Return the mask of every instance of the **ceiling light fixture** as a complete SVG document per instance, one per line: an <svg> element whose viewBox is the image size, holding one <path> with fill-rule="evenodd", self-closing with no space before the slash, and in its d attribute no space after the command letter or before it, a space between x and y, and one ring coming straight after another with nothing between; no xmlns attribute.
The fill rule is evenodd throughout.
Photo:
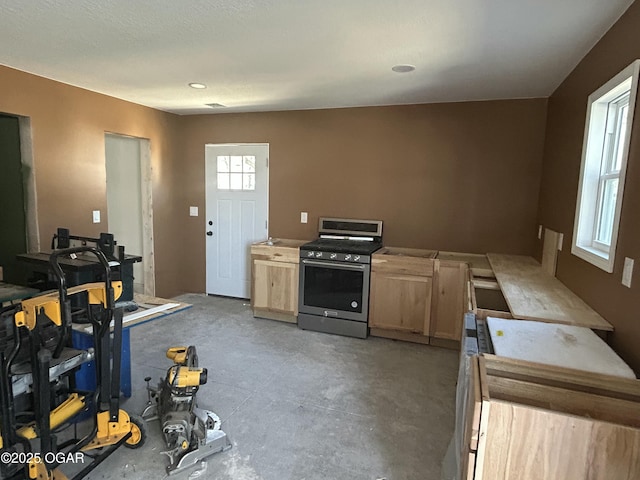
<svg viewBox="0 0 640 480"><path fill-rule="evenodd" d="M408 73L413 71L417 68L415 66L407 64L399 64L392 67L392 71L396 72L397 73Z"/></svg>
<svg viewBox="0 0 640 480"><path fill-rule="evenodd" d="M190 83L188 84L191 88L198 89L203 89L207 88L205 84L199 83Z"/></svg>

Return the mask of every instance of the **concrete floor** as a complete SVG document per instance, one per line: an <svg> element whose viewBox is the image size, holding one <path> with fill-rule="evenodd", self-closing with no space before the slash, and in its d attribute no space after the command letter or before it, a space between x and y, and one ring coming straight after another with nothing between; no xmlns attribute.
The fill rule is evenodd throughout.
<svg viewBox="0 0 640 480"><path fill-rule="evenodd" d="M441 463L453 431L458 353L450 350L377 338L362 340L299 330L295 325L254 318L247 301L201 295L184 295L177 299L194 305L191 309L133 328L131 332L133 375L133 396L123 402L122 408L132 413L141 413L147 401L144 377L152 376L154 385L172 363L164 356L167 347L194 344L197 348L200 366L208 368L210 381L198 391L198 404L219 414L233 448L208 458L206 464L172 476L177 479L200 478L226 480L352 480L440 480ZM166 456L160 453L164 448L158 421L147 424L148 439L145 445L137 450L122 448L104 462L86 478L93 479L160 479L165 477Z"/></svg>

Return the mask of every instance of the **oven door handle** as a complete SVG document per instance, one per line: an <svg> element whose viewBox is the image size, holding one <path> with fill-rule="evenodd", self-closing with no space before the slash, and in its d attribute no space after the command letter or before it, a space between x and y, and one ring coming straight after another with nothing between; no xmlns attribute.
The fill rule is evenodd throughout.
<svg viewBox="0 0 640 480"><path fill-rule="evenodd" d="M367 265L361 264L346 264L334 262L328 262L318 261L314 260L302 259L302 263L307 265L316 266L323 266L333 268L345 269L350 270L357 270L364 271Z"/></svg>

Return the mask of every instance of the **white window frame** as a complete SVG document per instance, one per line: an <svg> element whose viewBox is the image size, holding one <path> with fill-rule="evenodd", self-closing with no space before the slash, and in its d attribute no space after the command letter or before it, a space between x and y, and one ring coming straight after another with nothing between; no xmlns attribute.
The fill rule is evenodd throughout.
<svg viewBox="0 0 640 480"><path fill-rule="evenodd" d="M628 155L640 69L640 60L636 60L622 71L590 95L588 99L581 167L571 253L610 273L613 271L624 188ZM615 202L610 244L598 240L605 181L618 178L618 186ZM624 140L622 144L618 141L619 134L624 125L620 123L620 101L627 102L623 99L628 91L628 107ZM615 159L618 155L620 159L620 169L615 169Z"/></svg>

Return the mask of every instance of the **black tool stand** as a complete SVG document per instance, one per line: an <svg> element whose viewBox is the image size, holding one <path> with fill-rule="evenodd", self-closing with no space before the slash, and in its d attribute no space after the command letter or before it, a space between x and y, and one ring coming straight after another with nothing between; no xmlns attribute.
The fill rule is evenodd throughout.
<svg viewBox="0 0 640 480"><path fill-rule="evenodd" d="M59 258L60 265L64 273L69 287L88 283L104 281L104 270L100 263L90 256L79 256L75 258ZM56 286L51 284L52 274L49 264L49 253L26 253L17 255L17 259L21 262L28 273L28 278L34 280L32 287L42 290L48 290ZM133 301L133 264L142 261L142 256L125 254L123 259L112 263L111 271L113 280L121 280L123 284L123 291L119 301Z"/></svg>

